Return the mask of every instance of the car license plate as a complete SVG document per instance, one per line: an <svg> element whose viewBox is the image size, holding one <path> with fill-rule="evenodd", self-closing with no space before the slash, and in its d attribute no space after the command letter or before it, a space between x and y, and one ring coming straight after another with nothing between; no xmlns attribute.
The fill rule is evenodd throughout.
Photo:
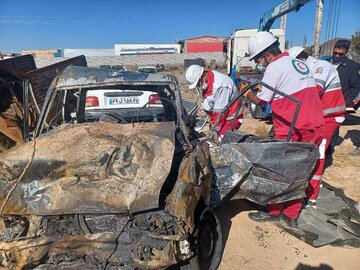
<svg viewBox="0 0 360 270"><path fill-rule="evenodd" d="M139 98L135 97L120 97L118 98L110 98L109 101L109 105L116 105L133 104L139 104Z"/></svg>

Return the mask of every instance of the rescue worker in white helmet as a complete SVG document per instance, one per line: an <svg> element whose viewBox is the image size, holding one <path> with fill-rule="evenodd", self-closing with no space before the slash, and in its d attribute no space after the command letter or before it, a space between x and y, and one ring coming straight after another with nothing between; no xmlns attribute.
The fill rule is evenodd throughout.
<svg viewBox="0 0 360 270"><path fill-rule="evenodd" d="M324 119L324 125L322 129L322 133L324 140L325 153L329 145L332 137L335 132L340 126L345 119L346 107L338 72L335 66L327 61L317 59L311 56L301 47L293 47L288 50L289 55L295 59L299 59L305 62L313 72L320 99L322 104L322 108ZM319 192L324 165L325 160L325 156L320 159L319 165L314 172L314 174L310 180L309 185L306 191L308 200L308 206L316 208L316 200Z"/></svg>
<svg viewBox="0 0 360 270"><path fill-rule="evenodd" d="M291 141L298 142L312 142L319 146L322 140L321 133L321 127L324 123L320 100L312 73L307 65L302 61L291 58L288 53L282 53L280 49L278 40L269 32L259 32L249 38L248 49L250 56L250 60L254 60L258 65L262 65L265 69L264 75L262 81L268 85L301 101L301 105L294 129L291 135ZM278 139L286 139L295 111L296 103L262 86L256 95L249 89L244 95L254 103L264 108L269 103L271 107L274 130L274 137ZM250 213L249 216L252 220L260 222L275 220L280 220L281 214L289 227L295 228L298 226L297 219L302 207L302 198L300 197L295 199L281 203L267 205L267 212Z"/></svg>
<svg viewBox="0 0 360 270"><path fill-rule="evenodd" d="M191 65L186 71L185 76L190 89L198 88L202 96L202 109L209 115L212 127L216 130L219 142L223 138L224 134L231 129L235 130L239 129L243 120L243 112L242 103L240 99L234 102L222 116L216 127L217 119L222 110L237 96L238 90L231 78L217 71L211 70L205 70L201 65Z"/></svg>

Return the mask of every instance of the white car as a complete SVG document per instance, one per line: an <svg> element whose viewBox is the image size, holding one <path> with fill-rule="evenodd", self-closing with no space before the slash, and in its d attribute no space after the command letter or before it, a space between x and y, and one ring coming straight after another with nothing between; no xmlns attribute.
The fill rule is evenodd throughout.
<svg viewBox="0 0 360 270"><path fill-rule="evenodd" d="M114 65L110 68L118 70L127 71L127 69L121 64L117 64L119 65Z"/></svg>
<svg viewBox="0 0 360 270"><path fill-rule="evenodd" d="M157 71L156 67L152 66L141 66L143 67L139 67L137 70L137 72L150 73L157 73Z"/></svg>
<svg viewBox="0 0 360 270"><path fill-rule="evenodd" d="M106 89L102 89L100 90L89 90L86 95L85 116L88 121L95 120L104 119L104 117L116 118L121 121L131 122L140 120L143 121L156 121L164 115L165 111L159 95L155 92L150 91L134 90Z"/></svg>

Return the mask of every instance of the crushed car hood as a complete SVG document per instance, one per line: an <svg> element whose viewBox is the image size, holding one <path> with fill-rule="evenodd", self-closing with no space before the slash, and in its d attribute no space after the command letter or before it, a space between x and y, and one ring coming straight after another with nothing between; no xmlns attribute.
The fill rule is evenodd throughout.
<svg viewBox="0 0 360 270"><path fill-rule="evenodd" d="M141 123L121 125L112 123L98 122L96 123L64 125L36 139L35 156L24 176L7 201L2 214L20 214L51 215L85 213L126 213L158 208L160 190L170 171L175 147L175 125L171 123ZM25 145L10 150L0 156L0 204L2 205L7 195L23 171L30 159L33 152L34 143L30 142Z"/></svg>

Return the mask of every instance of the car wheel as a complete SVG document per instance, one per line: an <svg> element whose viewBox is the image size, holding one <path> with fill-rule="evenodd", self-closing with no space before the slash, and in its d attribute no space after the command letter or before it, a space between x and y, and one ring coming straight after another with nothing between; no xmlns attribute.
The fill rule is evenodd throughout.
<svg viewBox="0 0 360 270"><path fill-rule="evenodd" d="M220 221L214 211L210 208L206 208L203 212L200 218L199 225L197 229L195 234L196 248L196 256L190 259L186 265L179 266L181 270L213 270L217 269L221 261L223 250L223 241L222 234L221 225Z"/></svg>

